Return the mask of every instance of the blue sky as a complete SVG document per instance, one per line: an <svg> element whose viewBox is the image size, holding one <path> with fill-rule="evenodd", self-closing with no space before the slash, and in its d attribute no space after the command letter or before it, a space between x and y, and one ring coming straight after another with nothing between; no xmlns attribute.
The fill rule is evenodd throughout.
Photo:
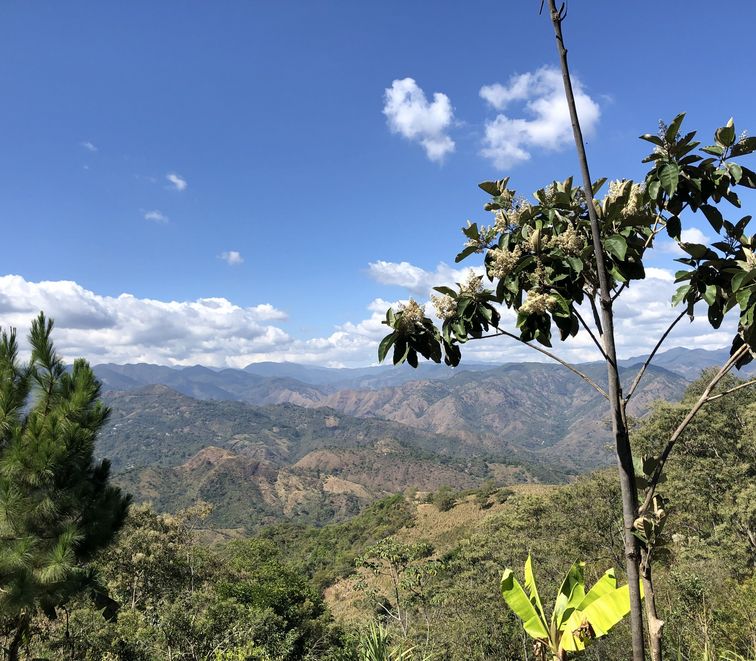
<svg viewBox="0 0 756 661"><path fill-rule="evenodd" d="M423 289L430 274L446 275L462 240L458 229L468 219L485 220L477 181L511 174L514 186L523 193L577 171L571 144L553 138L547 117L530 132L531 140L515 146L531 155L527 161L492 155L512 148L506 130L486 155L486 128L499 114L534 121L524 103L549 96L536 84L498 110L480 96L481 88L499 83L513 96L513 77L557 65L551 27L534 2L184 2L8 2L0 6L0 207L5 244L0 277L0 325L20 324L42 305L57 318L63 349L99 360L226 364L276 358L341 365L374 361L377 310ZM645 145L635 138L685 109L689 126L708 134L733 115L740 130L755 118L750 28L756 18L754 3L669 2L571 3L565 30L573 70L594 113L588 144L593 176L641 177ZM415 81L412 92L425 95L427 106L397 115L385 114L387 89L408 77ZM498 348L479 356L492 359L510 355ZM672 253L662 254L655 266L666 267ZM722 338L706 337L700 345L722 344ZM203 299L225 299L225 303L196 304Z"/></svg>

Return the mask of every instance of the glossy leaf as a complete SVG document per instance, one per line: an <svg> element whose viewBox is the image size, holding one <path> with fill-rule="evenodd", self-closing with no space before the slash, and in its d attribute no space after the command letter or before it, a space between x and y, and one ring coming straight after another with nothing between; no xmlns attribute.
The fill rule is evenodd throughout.
<svg viewBox="0 0 756 661"><path fill-rule="evenodd" d="M670 196L672 196L676 190L678 185L680 171L678 166L674 163L668 163L662 167L659 173L659 179L662 189Z"/></svg>
<svg viewBox="0 0 756 661"><path fill-rule="evenodd" d="M530 554L529 554L525 564L524 572L525 574L525 586L529 593L531 603L535 606L541 617L545 623L546 619L542 605L533 573L532 566L532 559Z"/></svg>
<svg viewBox="0 0 756 661"><path fill-rule="evenodd" d="M574 609L581 603L585 596L583 568L586 563L573 563L566 575L559 590L552 616L552 623L558 630L562 628L562 624L570 617Z"/></svg>
<svg viewBox="0 0 756 661"><path fill-rule="evenodd" d="M505 569L501 581L501 593L506 603L523 622L523 629L532 637L538 639L548 639L548 631L545 623L521 586L515 578L511 569Z"/></svg>
<svg viewBox="0 0 756 661"><path fill-rule="evenodd" d="M614 234L604 240L604 246L609 253L621 260L624 260L626 255L628 246L625 238L619 234Z"/></svg>

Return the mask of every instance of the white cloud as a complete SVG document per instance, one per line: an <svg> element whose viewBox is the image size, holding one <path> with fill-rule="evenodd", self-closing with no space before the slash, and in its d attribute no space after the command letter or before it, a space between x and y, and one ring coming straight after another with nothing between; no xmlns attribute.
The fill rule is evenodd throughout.
<svg viewBox="0 0 756 661"><path fill-rule="evenodd" d="M683 229L681 232L681 241L689 243L707 243L709 240L708 236L698 228L690 228L688 229Z"/></svg>
<svg viewBox="0 0 756 661"><path fill-rule="evenodd" d="M94 153L98 152L98 148L91 142L89 141L85 141L80 143L83 148L92 153Z"/></svg>
<svg viewBox="0 0 756 661"><path fill-rule="evenodd" d="M364 318L338 324L325 336L292 337L282 326L288 315L267 302L245 308L222 297L180 301L163 301L130 295L103 296L70 281L30 282L17 275L0 276L0 317L3 327L15 326L23 338L32 318L42 309L56 322L55 342L67 363L82 355L94 364L106 362L126 363L143 362L170 365L202 364L214 367L242 367L254 361L286 361L334 366L358 366L376 363L378 342L389 332L383 321L387 309L405 301L413 293L431 315L433 306L427 304L429 286L452 282L465 274L441 263L433 272L405 263L397 273L406 273L405 281L396 276L394 283L407 287L407 296L395 301L376 299L368 304ZM632 283L615 304L618 351L621 358L646 354L678 313L669 302L676 286L670 270L649 267L646 280ZM730 314L720 330L710 328L703 307L695 321L682 320L663 346L682 346L712 349L729 345L735 329L736 315ZM464 360L483 362L540 361L548 359L507 337L470 342L463 347ZM565 359L576 363L600 358L588 335L584 333L563 343L554 337L554 351ZM516 333L514 312L503 308L501 327ZM388 271L382 266L372 273L380 280ZM591 311L583 309L584 318L591 319Z"/></svg>
<svg viewBox="0 0 756 661"><path fill-rule="evenodd" d="M237 251L225 251L218 257L226 262L231 266L239 265L243 263L244 259L241 254Z"/></svg>
<svg viewBox="0 0 756 661"><path fill-rule="evenodd" d="M114 297L97 294L72 281L52 281L30 282L17 275L0 276L0 316L4 328L11 326L19 329L19 335L24 336L32 318L42 310L57 323L54 337L57 347L67 361L83 355L92 362L144 362L173 365L205 364L211 366L244 366L259 354L285 349L293 343L288 334L275 323L287 320L287 314L268 303L245 308L222 298L204 298L191 301L163 301L136 297L126 293Z"/></svg>
<svg viewBox="0 0 756 661"><path fill-rule="evenodd" d="M682 229L680 239L682 243L694 243L707 245L711 239L704 232L697 228L692 228ZM660 250L678 256L687 255L682 249L677 242L672 240L661 241L659 245Z"/></svg>
<svg viewBox="0 0 756 661"><path fill-rule="evenodd" d="M482 154L493 162L497 168L504 169L530 159L532 149L558 150L572 141L572 128L567 104L565 98L561 73L553 67L542 67L536 71L512 76L507 86L497 83L480 88L480 95L494 110L503 111L516 102L523 104L523 111L530 118L513 118L502 112L486 123ZM579 79L573 76L573 89L583 134L591 135L600 117L600 107L585 91Z"/></svg>
<svg viewBox="0 0 756 661"><path fill-rule="evenodd" d="M442 262L438 264L434 271L429 271L404 261L398 263L380 260L369 264L368 273L373 279L382 284L399 286L404 288L414 295L428 297L434 286L452 286L457 282L462 282L469 272L470 268L455 269ZM473 269L479 275L483 273L483 268Z"/></svg>
<svg viewBox="0 0 756 661"><path fill-rule="evenodd" d="M159 210L150 210L144 213L144 219L150 221L158 223L167 223L169 220L169 218Z"/></svg>
<svg viewBox="0 0 756 661"><path fill-rule="evenodd" d="M453 121L453 110L449 98L443 93L435 93L432 102L428 102L424 92L411 77L400 80L394 80L391 87L385 90L383 112L386 116L390 130L412 141L419 142L424 148L429 159L433 161L442 161L447 154L455 150L455 142L448 136L447 132Z"/></svg>
<svg viewBox="0 0 756 661"><path fill-rule="evenodd" d="M180 191L184 191L188 187L188 183L184 178L179 175L175 173L168 173L165 178L174 186L175 190Z"/></svg>

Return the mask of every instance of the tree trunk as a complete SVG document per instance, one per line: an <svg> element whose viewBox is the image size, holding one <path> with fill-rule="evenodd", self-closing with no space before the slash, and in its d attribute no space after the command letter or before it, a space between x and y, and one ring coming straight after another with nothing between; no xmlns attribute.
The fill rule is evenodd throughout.
<svg viewBox="0 0 756 661"><path fill-rule="evenodd" d="M643 615L640 590L639 559L637 539L633 534L633 525L637 515L637 494L629 435L624 415L622 393L617 364L613 320L612 300L597 215L593 202L592 185L587 158L575 102L561 27L563 15L556 7L555 0L548 0L559 54L565 90L580 164L587 207L590 220L599 286L602 335L608 371L608 392L622 498L625 562L629 589L633 655L633 661L645 661L645 644L643 632Z"/></svg>
<svg viewBox="0 0 756 661"><path fill-rule="evenodd" d="M15 632L8 649L8 661L18 661L20 648L23 641L24 636L28 629L30 619L27 613L24 613L17 619Z"/></svg>
<svg viewBox="0 0 756 661"><path fill-rule="evenodd" d="M641 553L642 558L641 569L644 591L644 596L646 615L648 626L648 633L651 653L653 661L662 661L662 633L664 621L659 619L656 608L650 557L650 552L642 548Z"/></svg>

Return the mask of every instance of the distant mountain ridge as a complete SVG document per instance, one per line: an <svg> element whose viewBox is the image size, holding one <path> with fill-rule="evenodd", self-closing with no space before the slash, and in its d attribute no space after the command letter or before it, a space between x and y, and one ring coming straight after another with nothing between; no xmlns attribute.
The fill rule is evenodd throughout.
<svg viewBox="0 0 756 661"><path fill-rule="evenodd" d="M559 481L613 460L606 403L599 393L561 366L551 363L511 363L498 366L474 364L454 370L438 365L424 365L417 370L389 367L335 370L290 364L263 363L239 369L213 369L197 366L180 369L153 365L97 365L95 371L106 387L105 400L113 408L110 424L98 443L98 454L111 458L119 483L142 500L150 500L160 509L173 511L200 498L216 503L215 525L252 527L284 517L315 524L346 517L378 497L410 487L432 490L444 485L467 489L491 478L500 482ZM701 369L721 362L726 352L674 349L659 355L647 372L628 413L637 418L644 415L655 400L675 401ZM579 367L597 383L606 384L606 369L602 363L586 363ZM623 380L630 381L644 358L620 361Z"/></svg>
<svg viewBox="0 0 756 661"><path fill-rule="evenodd" d="M101 364L94 367L96 373L107 389L127 390L155 384L166 385L190 396L208 399L234 399L260 404L291 401L298 392L304 401L313 401L340 390L376 389L401 385L408 382L446 380L462 372L480 373L519 363L463 363L455 369L432 363L422 363L415 371L407 366L379 366L360 368L331 368L284 362L253 363L242 369L225 368L219 369L200 366L172 367L147 364ZM680 375L689 380L694 380L703 369L720 365L728 358L728 348L710 350L676 347L657 354L652 364ZM643 364L646 355L619 360L621 366L629 367ZM756 374L756 366L752 364L743 369L742 374ZM288 391L290 395L271 395L275 391Z"/></svg>

